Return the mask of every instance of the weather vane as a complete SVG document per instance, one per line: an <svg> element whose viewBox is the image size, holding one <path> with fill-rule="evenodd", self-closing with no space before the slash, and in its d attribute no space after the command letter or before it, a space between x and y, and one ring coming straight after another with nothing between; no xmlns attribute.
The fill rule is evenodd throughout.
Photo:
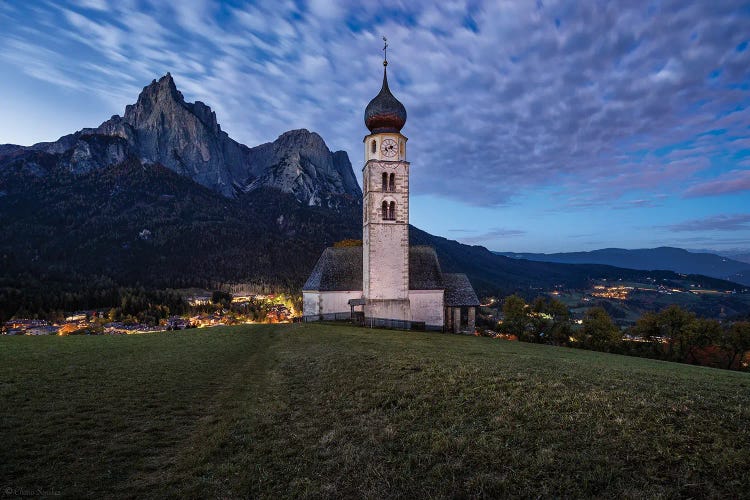
<svg viewBox="0 0 750 500"><path fill-rule="evenodd" d="M384 35L382 38L384 42L384 46L382 50L384 51L384 60L383 65L386 66L387 66L387 50L388 46L387 39Z"/></svg>

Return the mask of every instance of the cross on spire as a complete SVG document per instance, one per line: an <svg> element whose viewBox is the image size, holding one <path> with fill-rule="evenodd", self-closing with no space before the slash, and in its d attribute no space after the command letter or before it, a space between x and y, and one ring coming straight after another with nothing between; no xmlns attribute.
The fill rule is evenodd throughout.
<svg viewBox="0 0 750 500"><path fill-rule="evenodd" d="M384 46L382 50L384 51L384 60L383 65L386 66L387 66L388 62L387 61L387 50L388 46L387 39L384 35L382 38L384 42Z"/></svg>

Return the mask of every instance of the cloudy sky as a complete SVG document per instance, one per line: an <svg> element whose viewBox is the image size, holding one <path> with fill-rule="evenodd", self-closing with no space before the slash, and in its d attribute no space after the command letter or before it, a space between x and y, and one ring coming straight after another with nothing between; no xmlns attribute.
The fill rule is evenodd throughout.
<svg viewBox="0 0 750 500"><path fill-rule="evenodd" d="M319 132L332 150L347 150L357 173L361 174L364 106L380 89L383 34L389 38L389 77L392 91L407 107L408 156L412 164L412 223L433 233L496 250L551 252L611 247L640 248L665 245L723 250L750 249L750 5L745 1L486 1L474 0L429 2L388 0L361 2L313 0L255 2L108 0L0 0L0 143L30 144L55 138L86 126L95 126L134 101L142 87L169 71L188 101L201 100L213 107L223 128L235 139L250 146L270 141L288 129L305 128Z"/></svg>

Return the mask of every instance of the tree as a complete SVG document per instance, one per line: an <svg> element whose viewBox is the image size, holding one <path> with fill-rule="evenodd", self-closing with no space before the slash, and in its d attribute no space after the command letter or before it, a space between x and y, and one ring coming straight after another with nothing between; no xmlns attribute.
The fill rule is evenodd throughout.
<svg viewBox="0 0 750 500"><path fill-rule="evenodd" d="M669 359L685 360L696 346L703 342L704 336L700 331L712 327L704 323L696 323L696 317L694 313L686 311L676 305L672 305L656 313L646 313L637 321L632 331L634 335L639 336L653 345L657 353Z"/></svg>
<svg viewBox="0 0 750 500"><path fill-rule="evenodd" d="M659 326L663 337L668 338L667 351L667 357L675 359L684 360L687 356L693 346L693 337L694 327L693 323L696 318L695 314L684 310L677 305L672 305L659 312Z"/></svg>
<svg viewBox="0 0 750 500"><path fill-rule="evenodd" d="M527 312L526 336L528 341L560 345L568 344L571 331L571 327L569 319L569 312L566 305L560 301L553 298L549 299L542 297L537 297Z"/></svg>
<svg viewBox="0 0 750 500"><path fill-rule="evenodd" d="M659 316L653 312L646 312L638 319L632 329L632 334L647 342L651 342L652 343L660 340Z"/></svg>
<svg viewBox="0 0 750 500"><path fill-rule="evenodd" d="M212 293L211 303L215 304L220 305L225 308L229 308L231 304L233 296L229 293L221 290L217 290Z"/></svg>
<svg viewBox="0 0 750 500"><path fill-rule="evenodd" d="M716 360L706 360L708 359L699 360L695 350L704 349L704 354L704 356L709 353L705 348L713 345L720 346L723 333L721 325L718 320L702 318L695 318L688 326L683 334L683 340L686 350L683 356L683 362L698 362L701 364L710 364L715 365Z"/></svg>
<svg viewBox="0 0 750 500"><path fill-rule="evenodd" d="M568 345L572 331L570 320L570 314L566 305L557 299L551 298L547 303L547 312L552 318L552 323L550 331L551 342L557 345Z"/></svg>
<svg viewBox="0 0 750 500"><path fill-rule="evenodd" d="M569 345L573 331L572 326L569 320L563 321L554 321L550 333L550 340L552 344L559 346Z"/></svg>
<svg viewBox="0 0 750 500"><path fill-rule="evenodd" d="M738 358L741 360L743 355L750 350L750 322L744 321L732 323L723 336L720 346L728 352L727 360L725 368L729 369L733 367Z"/></svg>
<svg viewBox="0 0 750 500"><path fill-rule="evenodd" d="M622 340L622 336L619 328L615 325L607 312L602 307L595 307L588 310L584 315L582 327L579 333L584 344L588 347L597 350L612 351L619 347Z"/></svg>
<svg viewBox="0 0 750 500"><path fill-rule="evenodd" d="M524 341L543 343L547 341L553 323L551 315L547 314L548 306L546 300L542 297L537 297L534 301L529 311L526 311L527 317L527 322L524 334Z"/></svg>
<svg viewBox="0 0 750 500"><path fill-rule="evenodd" d="M338 241L333 244L333 247L337 248L348 247L362 247L362 239L343 239L345 240Z"/></svg>
<svg viewBox="0 0 750 500"><path fill-rule="evenodd" d="M502 329L505 333L514 334L521 338L525 337L526 332L526 328L529 322L529 318L527 310L527 305L523 298L516 295L511 295L505 299L502 307L503 315L503 320Z"/></svg>

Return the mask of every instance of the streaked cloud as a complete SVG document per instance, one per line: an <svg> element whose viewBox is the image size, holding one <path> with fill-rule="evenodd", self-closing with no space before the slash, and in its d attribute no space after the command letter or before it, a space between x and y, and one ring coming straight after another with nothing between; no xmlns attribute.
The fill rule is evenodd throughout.
<svg viewBox="0 0 750 500"><path fill-rule="evenodd" d="M728 214L726 215L719 215L698 219L689 220L676 224L664 226L664 228L671 231L680 232L717 231L744 231L750 229L750 214Z"/></svg>
<svg viewBox="0 0 750 500"><path fill-rule="evenodd" d="M687 2L679 0L500 2L484 0L362 2L270 0L251 2L124 0L73 0L56 2L0 2L0 63L9 72L60 87L60 98L88 98L104 120L134 101L141 88L170 70L187 99L207 102L229 135L251 146L274 139L286 130L303 127L319 132L332 149L346 149L359 173L364 107L380 88L382 35L388 36L390 89L406 105L412 184L432 199L448 199L478 210L508 210L525 203L528 210L550 214L572 212L595 216L596 211L617 209L617 221L634 211L672 207L677 201L691 208L682 216L700 219L699 206L711 213L741 209L700 204L702 199L740 195L749 189L750 176L750 11L742 0ZM30 127L27 143L56 138L40 135L46 124ZM515 237L483 231L470 238ZM587 224L585 219L568 223L571 234ZM665 210L663 227L675 219ZM535 229L540 242L547 228ZM2 119L20 123L20 118L6 115Z"/></svg>
<svg viewBox="0 0 750 500"><path fill-rule="evenodd" d="M493 228L491 230L470 236L459 236L457 239L463 243L474 245L479 244L484 244L489 241L494 241L506 238L515 238L527 234L527 231L519 229L507 228Z"/></svg>
<svg viewBox="0 0 750 500"><path fill-rule="evenodd" d="M746 191L750 191L750 170L733 170L721 175L716 179L691 186L685 193L685 197L715 196L730 193L734 193Z"/></svg>
<svg viewBox="0 0 750 500"><path fill-rule="evenodd" d="M203 100L214 107L223 126L239 140L251 144L269 140L289 128L306 127L319 131L333 147L347 149L356 162L363 106L378 90L381 34L388 34L391 46L391 75L393 92L407 105L415 175L426 191L483 205L498 205L535 186L557 184L567 196L594 205L657 185L677 191L706 169L711 155L746 155L748 131L733 115L748 108L749 51L745 49L750 15L740 2L629 2L625 4L577 2L481 2L352 4L347 2L264 2L226 5L209 0L193 0L178 3L82 0L36 8L55 18L51 26L29 20L25 6L3 16L2 59L32 76L77 84L80 91L95 92L122 105L134 100L138 87L170 70L190 98ZM688 197L736 186L719 176L687 191ZM703 136L719 120L733 139ZM452 181L459 164L463 178L459 186ZM39 57L40 51L54 51L59 57ZM69 50L83 55L71 58Z"/></svg>

